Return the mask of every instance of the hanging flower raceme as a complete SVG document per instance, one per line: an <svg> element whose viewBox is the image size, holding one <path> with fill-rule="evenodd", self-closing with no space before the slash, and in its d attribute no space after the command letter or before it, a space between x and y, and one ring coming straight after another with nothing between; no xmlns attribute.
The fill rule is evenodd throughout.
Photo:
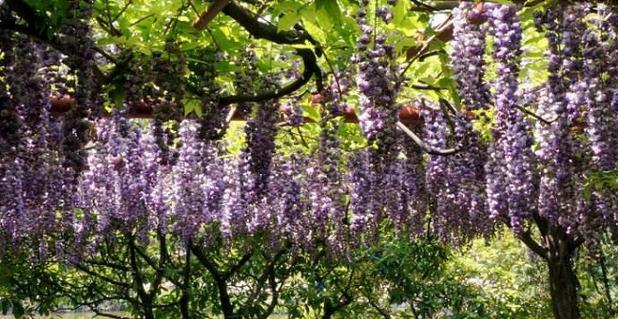
<svg viewBox="0 0 618 319"><path fill-rule="evenodd" d="M95 61L94 41L92 40L88 21L91 17L93 8L92 3L76 0L72 0L67 3L67 15L64 20L61 29L60 42L68 53L66 63L72 69L79 80L76 84L74 97L75 103L65 116L63 124L64 135L63 150L65 156L64 165L73 169L73 175L78 174L80 170L85 169L86 159L86 154L83 148L89 139L88 134L90 127L88 117L100 115L102 110L95 86L96 80L94 75ZM76 181L75 175L72 181Z"/></svg>
<svg viewBox="0 0 618 319"><path fill-rule="evenodd" d="M421 110L421 115L425 121L423 132L424 140L433 147L438 148L446 148L447 142L447 122L443 113L439 110L425 108ZM442 187L445 183L447 168L447 157L436 155L429 155L426 168L427 191L433 195L437 195Z"/></svg>
<svg viewBox="0 0 618 319"><path fill-rule="evenodd" d="M602 40L602 37L607 36L592 29L588 29L583 36L584 69L583 72L586 88L585 93L585 102L588 108L586 133L589 137L594 163L600 170L609 170L614 168L617 162L615 146L611 144L612 132L615 129L616 119L615 115L610 106L613 98L613 93L608 88L616 78L611 79L604 81L602 77L605 75L610 76L613 74L606 73L611 65L606 64L608 56L611 51L609 44ZM607 30L603 30L607 34L612 34Z"/></svg>
<svg viewBox="0 0 618 319"><path fill-rule="evenodd" d="M307 192L310 204L311 224L311 238L312 244L323 243L330 246L331 251L343 252L343 223L346 211L345 194L346 188L344 182L345 177L341 170L341 154L339 138L336 134L338 126L328 115L320 123L321 127L318 150L316 156L310 160L305 172L307 180Z"/></svg>
<svg viewBox="0 0 618 319"><path fill-rule="evenodd" d="M419 219L423 219L424 212L418 210L427 205L431 214L431 222L430 229L435 236L444 241L460 244L472 238L480 233L486 233L491 227L485 217L483 204L484 194L483 173L478 171L482 169L483 153L475 155L481 157L480 164L475 164L475 158L467 158L468 154L462 148L462 152L447 156L429 154L425 169L425 184L416 182L415 186L421 197L425 191L429 199L428 203L422 202L418 203L415 212ZM425 121L423 137L431 147L444 150L453 138L461 138L456 126L455 134L449 134L449 125L445 111L435 107L426 107L420 112ZM413 164L417 171L423 171L418 159ZM422 231L421 225L416 224L416 231ZM414 149L409 150L414 160ZM418 224L418 219L413 221Z"/></svg>
<svg viewBox="0 0 618 319"><path fill-rule="evenodd" d="M0 196L0 224L6 232L6 240L14 242L15 247L25 244L39 245L41 253L39 257L45 258L44 253L48 238L56 226L56 211L64 207L62 197L58 191L62 186L64 170L61 166L62 158L61 150L57 147L62 138L58 128L58 121L49 116L51 106L50 97L50 85L44 78L44 69L43 60L46 47L40 43L4 33L5 40L10 47L3 47L5 79L8 85L8 92L4 84L0 94L1 104L0 108L2 131L0 138L1 149L0 154L0 187L4 190Z"/></svg>
<svg viewBox="0 0 618 319"><path fill-rule="evenodd" d="M278 156L273 162L273 168L269 183L269 208L271 218L270 233L275 236L276 244L278 247L284 242L297 249L301 249L309 246L310 216L307 212L309 209L309 203L307 197L305 172L307 163L297 155L293 154L288 157Z"/></svg>
<svg viewBox="0 0 618 319"><path fill-rule="evenodd" d="M459 7L453 11L453 46L451 56L451 63L454 73L454 77L458 84L459 94L463 104L467 110L472 110L485 109L489 103L489 88L484 79L485 61L484 62L486 30L480 23L476 23L472 20L478 16L478 9L474 3L466 1L461 1Z"/></svg>
<svg viewBox="0 0 618 319"><path fill-rule="evenodd" d="M164 158L161 154L164 150L158 142L154 132L155 124L151 120L150 129L144 135L142 140L145 145L143 147L143 178L144 190L142 191L146 208L153 215L148 219L149 229L156 229L159 233L163 234L167 233L168 229L170 214L169 195L171 190L169 185L172 185L172 167L165 162Z"/></svg>
<svg viewBox="0 0 618 319"><path fill-rule="evenodd" d="M405 236L412 238L423 235L425 228L425 217L427 216L428 198L425 175L425 164L423 158L423 153L420 147L409 140L404 147L406 159L406 163L402 179L403 187L401 200L408 205L408 212L405 219L401 218L400 225L401 230Z"/></svg>
<svg viewBox="0 0 618 319"><path fill-rule="evenodd" d="M199 126L194 120L186 119L180 123L180 144L179 157L173 172L174 187L173 208L175 220L174 228L176 233L180 235L186 241L191 239L196 236L201 224L201 213L204 206L203 187L206 177L204 173L203 164L205 160L204 155L205 146L201 141L199 137Z"/></svg>
<svg viewBox="0 0 618 319"><path fill-rule="evenodd" d="M275 147L276 123L278 119L278 104L274 101L266 101L258 106L255 118L248 121L245 129L247 140L247 148L243 151L247 153L250 169L254 175L255 185L254 191L259 198L267 188L271 168L272 158L275 152Z"/></svg>
<svg viewBox="0 0 618 319"><path fill-rule="evenodd" d="M372 190L372 175L373 171L371 166L368 152L360 152L352 157L349 162L349 178L350 186L350 207L353 213L350 223L351 228L353 232L363 233L367 226L372 220L376 208L374 207L375 199Z"/></svg>
<svg viewBox="0 0 618 319"><path fill-rule="evenodd" d="M301 106L298 101L298 98L291 98L290 100L282 105L283 113L285 117L287 123L292 126L298 126L302 125L304 120L303 115L303 111Z"/></svg>
<svg viewBox="0 0 618 319"><path fill-rule="evenodd" d="M486 215L485 165L487 161L486 154L486 147L482 142L479 133L473 130L472 120L473 112L488 108L490 98L489 87L484 78L485 63L484 59L487 28L478 21L483 19L481 11L484 7L473 3L464 1L453 11L454 19L452 65L462 101L462 112L454 118L455 138L459 144L461 151L454 155L451 172L459 178L451 181L456 185L457 192L454 196L456 205L460 207L465 207L472 217L470 225L475 225L487 232L487 224L482 216Z"/></svg>
<svg viewBox="0 0 618 319"><path fill-rule="evenodd" d="M442 228L441 221L446 220L451 212L449 210L453 197L446 194L454 192L450 189L448 172L449 160L447 157L436 155L429 155L427 160L425 173L426 187L430 200L429 205L435 220L434 224L438 225L433 228L440 232L446 232L446 228ZM431 147L444 149L447 145L447 121L442 111L430 108L425 108L421 110L421 115L425 121L423 132L424 139Z"/></svg>
<svg viewBox="0 0 618 319"><path fill-rule="evenodd" d="M204 54L207 61L205 65L199 64L196 66L201 73L199 79L200 83L203 88L201 104L201 110L203 114L201 120L200 134L201 138L207 141L213 141L221 139L224 136L229 124L228 116L230 112L230 105L220 105L218 93L220 89L217 83L215 83L216 73L215 63L221 58L220 52L207 52Z"/></svg>
<svg viewBox="0 0 618 319"><path fill-rule="evenodd" d="M493 55L497 69L497 78L495 82L495 101L497 124L494 145L492 151L497 153L492 157L505 161L494 163L489 173L488 178L504 179L506 183L506 196L491 194L492 200L508 200L508 210L509 224L516 233L522 230L523 219L530 216L535 209L534 200L536 194L535 181L535 164L531 149L532 141L529 125L515 104L519 96L518 85L519 63L521 52L522 29L516 15L516 11L514 7L506 5L486 4L484 8L494 40ZM488 192L498 191L495 187L489 187ZM504 170L497 168L501 165L507 166ZM507 204L499 204L501 209ZM503 177L495 176L504 173Z"/></svg>
<svg viewBox="0 0 618 319"><path fill-rule="evenodd" d="M259 75L257 63L258 63L256 54L253 48L249 47L243 52L239 63L242 67L241 71L235 72L235 79L234 83L237 93L247 94L250 93L255 93L254 79L258 79ZM250 115L253 107L253 103L247 102L242 102L237 104L236 114L237 114L244 118Z"/></svg>
<svg viewBox="0 0 618 319"><path fill-rule="evenodd" d="M395 123L398 119L398 113L394 103L399 87L394 48L386 42L386 34L380 34L370 26L365 4L357 13L356 19L363 33L357 40L357 48L359 52L354 58L354 62L358 63L358 75L357 86L360 93L360 110L359 121L362 131L369 140L375 140L383 130L394 130ZM387 24L393 17L388 7L380 7L376 13ZM371 36L375 36L372 44Z"/></svg>
<svg viewBox="0 0 618 319"><path fill-rule="evenodd" d="M486 176L485 167L488 161L487 148L480 135L477 131L473 130L471 119L462 114L457 114L454 120L454 137L459 144L461 150L449 158L449 171L453 175L449 176L449 181L453 184L456 191L454 195L454 204L458 207L462 208L469 222L465 230L466 233L472 236L479 234L489 234L493 228L492 221L486 218L487 214L486 205L486 185L485 187Z"/></svg>
<svg viewBox="0 0 618 319"><path fill-rule="evenodd" d="M618 39L618 20L607 6L600 4L597 8L597 13L601 18L592 17L589 22L592 26L584 32L582 39L584 61L583 66L583 80L585 84L585 104L587 108L585 132L588 138L590 150L592 154L592 166L597 170L603 172L614 170L618 168L618 152L615 145L618 141L618 134L616 130L618 123L618 114L615 110L618 75L616 64L617 60L616 51ZM614 234L618 234L618 196L609 190L597 189L591 197L593 209L596 214L584 218L590 223L597 222L608 226ZM586 227L585 238L592 243L598 240L591 227Z"/></svg>
<svg viewBox="0 0 618 319"><path fill-rule="evenodd" d="M571 126L580 114L579 107L582 103L582 86L578 79L582 64L580 47L577 39L582 36L583 28L581 20L586 13L579 5L547 11L545 17L546 35L549 45L549 63L548 68L550 73L546 87L539 100L538 112L542 117L552 119L551 123L537 123L538 137L540 142L540 146L536 153L543 168L543 174L541 178L539 200L539 211L540 215L554 222L558 222L570 232L574 231L577 208L577 197L579 192L576 188L575 181L583 176L576 177L575 166L577 142L571 135Z"/></svg>

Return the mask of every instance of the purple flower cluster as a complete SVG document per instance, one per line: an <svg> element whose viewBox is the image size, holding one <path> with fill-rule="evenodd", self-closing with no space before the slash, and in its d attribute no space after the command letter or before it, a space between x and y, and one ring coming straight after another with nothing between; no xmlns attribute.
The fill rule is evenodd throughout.
<svg viewBox="0 0 618 319"><path fill-rule="evenodd" d="M298 101L298 98L291 98L290 100L282 105L283 113L285 117L287 123L292 126L299 126L303 124L304 119L303 114L303 110L301 106Z"/></svg>
<svg viewBox="0 0 618 319"><path fill-rule="evenodd" d="M402 201L406 201L408 205L408 212L405 217L401 221L401 228L404 234L408 237L419 236L423 234L425 225L425 217L427 216L428 202L428 196L426 187L425 170L425 165L423 157L423 153L419 146L409 140L404 147L406 161L402 178Z"/></svg>
<svg viewBox="0 0 618 319"><path fill-rule="evenodd" d="M449 170L450 174L449 178L455 186L455 198L454 202L457 207L464 209L470 222L466 231L469 234L490 234L492 227L492 223L484 217L487 216L486 205L486 192L485 185L486 177L485 166L488 160L486 145L484 145L478 132L474 131L470 120L464 116L460 115L455 118L455 124L454 136L459 142L462 149L459 153L454 155L450 160L451 167Z"/></svg>
<svg viewBox="0 0 618 319"><path fill-rule="evenodd" d="M290 243L295 243L299 246L309 247L310 230L309 221L305 215L310 206L308 201L306 192L307 182L304 177L303 172L307 164L298 156L293 154L289 158L277 157L273 164L273 171L269 185L269 201L272 205L270 215L273 216L273 222L274 232L280 236L279 241L286 241Z"/></svg>
<svg viewBox="0 0 618 319"><path fill-rule="evenodd" d="M350 221L352 231L360 233L364 232L367 226L372 220L372 215L375 209L373 205L375 200L373 197L372 186L372 170L370 166L369 154L366 152L360 152L352 157L349 162L350 201L350 207L354 214Z"/></svg>
<svg viewBox="0 0 618 319"><path fill-rule="evenodd" d="M459 94L463 104L467 109L472 110L485 109L489 103L489 88L484 79L485 60L484 62L486 29L482 25L474 24L469 22L469 16L475 9L475 4L471 2L462 1L458 8L454 9L453 14L454 18L453 23L453 46L451 56L451 63L454 73L454 77L458 84Z"/></svg>
<svg viewBox="0 0 618 319"><path fill-rule="evenodd" d="M247 141L247 148L242 152L247 152L249 168L254 177L255 182L253 191L259 198L267 188L272 162L272 158L275 152L275 137L277 130L276 124L279 117L278 112L279 104L275 101L267 101L260 104L255 117L247 122L245 130Z"/></svg>
<svg viewBox="0 0 618 319"><path fill-rule="evenodd" d="M425 120L424 135L425 141L434 148L445 149L449 140L456 138L462 145L462 151L454 155L448 156L430 155L426 165L426 187L430 200L428 204L432 212L432 223L434 234L443 240L460 244L479 234L488 234L492 229L492 223L487 220L485 210L485 152L477 134L472 131L471 123L460 115L455 120L454 134L450 135L447 120L443 111L438 109L428 108L422 110L422 115ZM469 135L464 139L463 134Z"/></svg>
<svg viewBox="0 0 618 319"><path fill-rule="evenodd" d="M445 116L441 111L428 108L421 110L421 115L425 121L424 130L424 141L435 148L445 149L447 145L447 122ZM439 193L441 188L445 183L448 162L446 157L437 155L430 155L426 165L426 170L427 190L429 194L436 195Z"/></svg>
<svg viewBox="0 0 618 319"><path fill-rule="evenodd" d="M213 141L221 139L224 135L228 127L229 121L228 116L230 112L230 105L220 105L218 97L219 87L214 81L216 74L215 62L218 60L219 55L216 53L210 53L208 56L208 64L204 67L205 69L201 78L202 84L204 88L202 93L201 106L202 116L201 120L200 133L201 138L207 141Z"/></svg>
<svg viewBox="0 0 618 319"><path fill-rule="evenodd" d="M487 199L486 204L486 208L489 214L489 217L495 220L502 220L508 217L508 200L507 193L504 186L507 185L505 161L503 151L500 143L494 142L488 149L489 158L485 166L486 184L485 188Z"/></svg>
<svg viewBox="0 0 618 319"><path fill-rule="evenodd" d="M486 4L487 14L491 32L494 37L493 57L497 68L497 78L494 84L495 88L495 104L498 122L496 127L500 132L496 137L494 151L501 149L502 154L496 156L502 156L505 165L506 196L491 194L495 198L506 198L508 202L508 212L511 226L516 233L522 230L524 219L532 214L535 208L534 201L536 189L535 184L535 166L533 154L531 149L532 141L529 125L521 112L517 110L516 102L519 96L518 85L519 63L521 52L522 29L516 15L516 10L513 6ZM489 174L489 178L495 178L494 174ZM496 173L493 169L491 173Z"/></svg>
<svg viewBox="0 0 618 319"><path fill-rule="evenodd" d="M55 228L55 212L63 206L61 195L56 192L62 184L64 171L60 164L62 160L56 137L58 133L56 120L50 117L50 85L43 77L43 45L21 37L4 34L8 45L2 48L4 55L3 62L5 83L0 83L3 87L0 92L0 122L2 133L0 133L0 214L0 224L3 228L0 238L12 243L16 249L22 244L45 245L46 236Z"/></svg>
<svg viewBox="0 0 618 319"><path fill-rule="evenodd" d="M450 180L449 163L449 158L437 155L429 155L426 165L426 169L425 174L427 193L430 199L430 209L432 210L433 228L439 238L444 239L450 227L447 223L450 214L449 210L453 208L454 190ZM424 141L435 148L446 148L448 137L448 130L446 117L440 109L427 108L421 110L421 115L425 121L424 132Z"/></svg>
<svg viewBox="0 0 618 319"><path fill-rule="evenodd" d="M618 113L616 112L618 89L617 81L618 77L618 55L616 51L618 47L618 20L615 12L605 4L599 4L596 9L597 16L593 16L589 22L592 26L584 32L582 41L583 51L583 81L585 86L584 99L587 110L585 121L586 125L585 132L588 139L588 146L592 154L592 166L598 171L610 171L618 168L618 152L615 147L618 142L618 135L616 128L618 124ZM607 225L616 238L618 233L618 196L610 190L604 189L596 189L591 199L595 214L589 214L581 217L593 225L598 224ZM586 227L584 231L585 237L591 243L597 242L600 236L592 227Z"/></svg>
<svg viewBox="0 0 618 319"><path fill-rule="evenodd" d="M338 239L336 235L341 235L342 225L345 215L345 192L344 175L341 170L342 159L341 154L339 137L337 135L338 126L335 122L324 118L320 124L321 128L319 140L319 146L316 158L313 159L306 169L308 192L308 196L312 218L311 224L313 230L312 239L334 244L336 246L342 244ZM335 250L340 250L341 246L337 247L331 247Z"/></svg>
<svg viewBox="0 0 618 319"><path fill-rule="evenodd" d="M61 122L50 117L50 84L42 78L49 48L1 33L0 49L4 52L0 91L0 250L28 248L38 251L42 259L52 252L73 262L114 242L121 236L129 236L145 244L155 235L166 234L176 242L232 247L237 241L248 244L260 239L274 248L284 245L310 252L344 256L353 248L373 243L386 228L405 238L424 234L460 245L477 234L488 234L494 227L491 219L504 221L518 233L526 230L526 219L537 213L554 226L592 237L600 224L617 229L615 193L594 189L591 201L579 195L585 184L579 180L590 172L616 169L613 128L616 124L615 47L616 22L587 21L589 7L576 5L546 13L538 24L546 29L549 43L549 81L539 94L537 115L552 120L538 121L535 142L527 119L516 103L522 100L518 80L522 33L514 7L488 3L483 6L488 24L480 27L469 18L471 4L463 3L456 11L453 64L465 111L486 108L493 93L497 122L489 148L473 128L471 114L433 107L422 108L424 141L433 149L445 149L455 144L462 150L449 156L425 154L417 144L404 144L391 127L397 121L395 99L398 91L393 50L383 35L374 35L362 8L357 17L361 28L358 85L361 95L361 123L364 133L377 144L344 157L338 136L339 124L329 112L320 124L319 148L314 155L281 155L275 152L279 101L261 102L246 126L246 146L236 157L210 135L222 119L202 122L188 118L179 124L179 141L165 140L167 151L158 136L162 124L128 119L125 110L114 110L112 117L99 119L91 133L96 136L84 150L82 135L88 126L80 107ZM494 36L493 59L498 73L491 92L484 80L484 35ZM350 85L340 76L325 92L338 110ZM298 125L302 112L293 99L286 108L289 121ZM214 89L205 98L205 109L219 107ZM393 16L387 9L378 8L377 16L388 22ZM176 161L164 161L166 151L177 152ZM77 104L92 97L84 87ZM536 156L531 149L538 144ZM585 122L583 131L576 126Z"/></svg>
<svg viewBox="0 0 618 319"><path fill-rule="evenodd" d="M456 207L466 207L470 214L480 223L472 223L481 228L488 224L483 222L482 218L486 213L485 167L487 160L486 155L486 148L481 141L478 133L474 131L467 111L486 109L490 102L489 86L485 81L485 63L484 59L487 28L477 23L473 23L479 13L475 3L463 1L453 12L454 17L453 46L451 57L454 76L458 84L459 92L463 106L464 114L457 116L455 120L455 136L462 150L453 160L452 174L451 179L455 178L456 192L453 197ZM500 189L492 187L492 192ZM492 207L495 212L497 207Z"/></svg>
<svg viewBox="0 0 618 319"><path fill-rule="evenodd" d="M189 240L196 235L202 223L202 213L205 202L202 189L205 177L203 163L208 163L208 159L204 158L206 145L202 143L198 136L199 132L199 127L196 122L189 120L185 120L181 123L180 132L180 141L182 145L179 151L179 157L174 169L174 215L176 219L176 232L182 235L183 240Z"/></svg>
<svg viewBox="0 0 618 319"><path fill-rule="evenodd" d="M581 54L579 39L582 35L584 26L581 21L586 13L578 5L546 11L544 19L549 47L548 57L549 61L548 68L550 72L545 91L540 97L538 110L540 115L554 120L549 124L537 124L540 146L536 153L543 168L543 174L540 183L538 208L540 215L562 225L570 232L573 226L573 215L576 211L576 195L574 186L575 178L573 168L575 142L571 135L571 126L573 122L579 115L579 107L582 103L582 85L577 78L582 65Z"/></svg>
<svg viewBox="0 0 618 319"><path fill-rule="evenodd" d="M362 131L369 140L375 140L384 129L392 129L398 119L398 115L395 105L395 100L398 90L398 78L393 45L386 44L386 35L377 33L369 24L366 10L363 6L357 13L357 22L363 34L357 39L357 48L359 52L352 60L358 64L359 72L357 80L357 86L360 93L360 110L359 121ZM376 13L387 24L392 18L392 14L388 7L379 7ZM371 37L376 33L373 43Z"/></svg>
<svg viewBox="0 0 618 319"><path fill-rule="evenodd" d="M583 73L585 84L585 102L588 108L586 120L587 122L586 132L590 140L590 144L593 156L593 161L598 168L602 170L609 170L616 167L618 153L615 150L616 146L612 142L612 131L615 131L617 119L610 105L614 97L615 93L607 89L605 81L602 78L604 74L611 65L606 63L608 55L611 49L608 44L601 40L603 35L589 28L583 36L583 44L584 64ZM614 77L610 82L617 79Z"/></svg>
<svg viewBox="0 0 618 319"><path fill-rule="evenodd" d="M257 67L257 58L255 53L251 47L245 50L241 58L240 65L243 68L236 73L235 82L236 92L241 93L254 93L255 89L254 79L259 78L259 73ZM253 103L247 102L242 102L237 105L237 113L243 117L247 117L252 113Z"/></svg>
<svg viewBox="0 0 618 319"><path fill-rule="evenodd" d="M90 128L88 117L98 115L102 110L95 86L96 82L94 74L95 62L94 40L90 37L90 28L88 21L91 17L93 8L91 3L79 1L69 1L67 11L71 14L65 18L61 27L60 43L65 47L65 52L69 53L65 62L75 73L79 80L76 85L74 97L75 103L66 115L63 123L64 137L63 145L65 157L64 165L71 167L76 173L85 168L86 160L86 155L83 148L89 139L88 133Z"/></svg>

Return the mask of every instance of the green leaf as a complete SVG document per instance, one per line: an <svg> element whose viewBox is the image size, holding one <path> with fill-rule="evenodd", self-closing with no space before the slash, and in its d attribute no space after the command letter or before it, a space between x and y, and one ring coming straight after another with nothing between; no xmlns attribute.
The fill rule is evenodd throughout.
<svg viewBox="0 0 618 319"><path fill-rule="evenodd" d="M220 49L224 51L232 51L241 48L241 45L238 43L230 40L230 37L220 28L215 28L217 29L212 29L211 32L212 36Z"/></svg>
<svg viewBox="0 0 618 319"><path fill-rule="evenodd" d="M341 11L338 2L335 0L316 0L315 3L318 18L322 23L322 20L328 20L329 25L341 26Z"/></svg>
<svg viewBox="0 0 618 319"><path fill-rule="evenodd" d="M293 12L285 15L280 19L278 24L277 25L278 31L287 30L291 29L292 26L298 22L300 18L297 12Z"/></svg>
<svg viewBox="0 0 618 319"><path fill-rule="evenodd" d="M185 116L189 114L194 113L198 116L201 117L202 115L202 111L200 101L199 99L186 99L184 102L185 107L184 108Z"/></svg>
<svg viewBox="0 0 618 319"><path fill-rule="evenodd" d="M393 24L398 27L402 27L407 15L408 11L408 6L409 2L407 1L398 1L394 8L393 9Z"/></svg>
<svg viewBox="0 0 618 319"><path fill-rule="evenodd" d="M109 97L111 102L112 102L114 107L119 109L123 107L123 105L126 94L125 90L123 89L121 85L116 85L109 93Z"/></svg>
<svg viewBox="0 0 618 319"><path fill-rule="evenodd" d="M326 35L322 28L318 25L315 21L314 17L308 18L305 17L305 14L303 14L303 24L308 33L317 41L320 43L325 43L326 41Z"/></svg>
<svg viewBox="0 0 618 319"><path fill-rule="evenodd" d="M302 105L302 108L305 115L317 123L318 122L320 121L321 117L321 115L317 107L315 107L311 105Z"/></svg>
<svg viewBox="0 0 618 319"><path fill-rule="evenodd" d="M415 46L417 42L414 38L409 37L405 37L395 43L395 52L399 55L403 53L408 49Z"/></svg>

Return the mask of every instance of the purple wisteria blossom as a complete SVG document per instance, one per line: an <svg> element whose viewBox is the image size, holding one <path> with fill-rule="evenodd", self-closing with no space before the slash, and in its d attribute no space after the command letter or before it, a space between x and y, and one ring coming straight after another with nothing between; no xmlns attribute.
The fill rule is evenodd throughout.
<svg viewBox="0 0 618 319"><path fill-rule="evenodd" d="M349 162L349 169L350 197L350 207L353 211L353 215L350 222L352 231L361 233L367 228L367 224L372 221L372 215L375 208L373 205L375 201L372 190L372 175L373 171L370 165L370 161L368 152L360 152L352 157Z"/></svg>
<svg viewBox="0 0 618 319"><path fill-rule="evenodd" d="M497 78L494 83L495 89L495 102L498 134L494 135L495 141L494 152L499 150L504 153L495 157L503 156L503 164L495 163L499 165L506 165L506 169L502 172L505 176L507 194L503 197L508 200L508 212L511 226L516 233L522 230L524 219L532 214L535 208L534 199L536 194L535 179L535 164L531 148L532 144L532 139L529 126L522 113L516 109L519 94L518 85L519 63L521 52L522 29L516 15L516 8L507 5L487 4L485 7L491 32L494 37L493 57L496 63L497 71ZM488 174L489 178L500 178L493 175L497 171L493 170ZM493 200L503 198L490 194ZM495 187L488 191L496 191Z"/></svg>
<svg viewBox="0 0 618 319"><path fill-rule="evenodd" d="M538 111L541 116L552 119L551 124L537 123L540 146L536 153L543 167L543 174L541 178L539 194L539 214L562 225L571 233L574 228L574 215L577 210L577 199L578 193L575 188L575 183L581 176L575 177L574 167L576 140L571 137L571 126L579 116L583 98L583 84L577 79L582 66L581 51L579 41L583 34L584 27L582 23L583 17L586 13L582 6L571 6L564 9L548 10L544 18L547 30L546 35L549 45L549 63L548 68L550 72L545 92L540 95Z"/></svg>
<svg viewBox="0 0 618 319"><path fill-rule="evenodd" d="M484 79L485 60L484 62L486 29L481 25L470 23L468 17L474 9L475 5L473 2L461 1L459 7L453 11L453 45L451 57L451 63L454 73L454 77L458 84L460 98L465 107L470 110L485 109L489 103L489 88Z"/></svg>
<svg viewBox="0 0 618 319"><path fill-rule="evenodd" d="M357 82L357 86L360 93L360 110L359 121L362 131L369 140L375 140L384 129L392 129L398 118L398 114L395 104L395 98L399 89L397 70L393 46L386 44L386 36L382 34L376 34L373 44L371 39L376 31L370 26L365 7L357 12L356 20L363 33L357 40L357 48L360 52L352 59L358 64L359 72ZM390 22L392 15L389 7L379 7L376 13L386 23Z"/></svg>

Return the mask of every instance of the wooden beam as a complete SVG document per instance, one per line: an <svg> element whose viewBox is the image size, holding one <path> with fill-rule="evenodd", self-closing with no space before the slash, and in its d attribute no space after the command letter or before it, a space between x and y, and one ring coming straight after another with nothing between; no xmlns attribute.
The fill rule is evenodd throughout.
<svg viewBox="0 0 618 319"><path fill-rule="evenodd" d="M231 0L217 0L208 7L206 11L203 12L193 24L193 27L198 30L202 30L207 27L208 24L213 20L215 16L221 12L230 1Z"/></svg>
<svg viewBox="0 0 618 319"><path fill-rule="evenodd" d="M61 96L51 96L51 113L57 116L61 116L69 110L75 102L71 96L67 95ZM420 124L421 120L419 109L414 106L405 106L400 109L399 119L402 123L414 125ZM132 118L152 118L154 104L147 102L142 102L132 106L128 116ZM340 116L344 117L345 121L351 123L358 123L358 118L353 108L347 105ZM244 121L246 119L236 112L231 119L234 121ZM312 122L310 118L305 118L305 122Z"/></svg>

